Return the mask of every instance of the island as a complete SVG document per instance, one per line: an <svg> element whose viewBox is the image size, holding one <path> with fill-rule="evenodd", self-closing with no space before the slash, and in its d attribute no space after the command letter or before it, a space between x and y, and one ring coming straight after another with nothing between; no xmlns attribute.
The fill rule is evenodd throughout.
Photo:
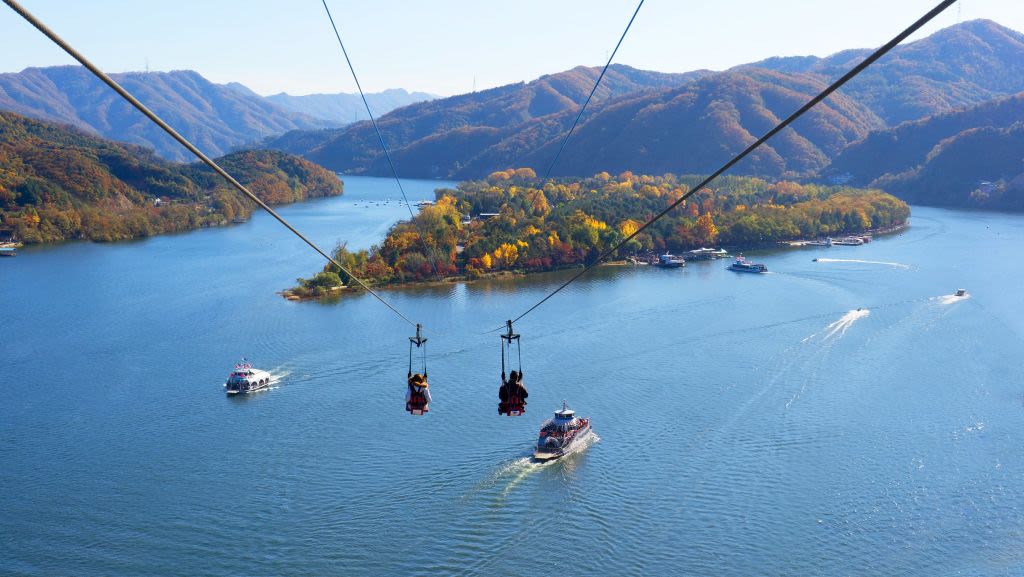
<svg viewBox="0 0 1024 577"><path fill-rule="evenodd" d="M615 176L603 172L588 178L539 179L531 168L496 171L483 180L464 181L454 189L437 189L435 203L423 205L413 220L396 223L381 242L368 250L350 251L344 244L334 248L333 258L359 278L373 286L474 279L501 274L522 274L591 264L603 252L638 230L646 221L685 194L703 178L695 175L637 175L627 171ZM898 229L910 216L909 205L883 191L726 175L686 200L682 205L628 242L613 258L623 258L642 252L681 251L718 245L741 249L768 246L784 241ZM298 279L298 285L282 293L290 299L335 295L352 282L346 273L330 263L312 277Z"/></svg>

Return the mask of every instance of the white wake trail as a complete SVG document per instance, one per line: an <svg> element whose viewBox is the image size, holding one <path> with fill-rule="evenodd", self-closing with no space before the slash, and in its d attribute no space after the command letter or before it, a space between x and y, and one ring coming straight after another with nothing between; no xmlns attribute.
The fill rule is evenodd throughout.
<svg viewBox="0 0 1024 577"><path fill-rule="evenodd" d="M958 296L955 294L951 294L947 295L943 295L935 297L931 297L930 300L938 302L938 304L943 305L949 305L964 301L970 298L970 294L966 294L962 296Z"/></svg>
<svg viewBox="0 0 1024 577"><path fill-rule="evenodd" d="M824 263L840 263L844 262L849 263L872 264L890 266L903 269L911 269L910 265L894 262L851 259L818 258L815 262Z"/></svg>

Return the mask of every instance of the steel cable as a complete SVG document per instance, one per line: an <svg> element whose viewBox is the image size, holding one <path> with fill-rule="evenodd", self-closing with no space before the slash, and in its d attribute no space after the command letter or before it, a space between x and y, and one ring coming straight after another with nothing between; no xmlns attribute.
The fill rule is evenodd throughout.
<svg viewBox="0 0 1024 577"><path fill-rule="evenodd" d="M276 212L211 159L202 152L125 89L72 47L58 35L25 9L15 0L2 0L11 8L81 64L133 106L233 186L263 209L328 261L344 272L362 288L373 296L403 320L412 325L417 325L391 304L295 228Z"/></svg>

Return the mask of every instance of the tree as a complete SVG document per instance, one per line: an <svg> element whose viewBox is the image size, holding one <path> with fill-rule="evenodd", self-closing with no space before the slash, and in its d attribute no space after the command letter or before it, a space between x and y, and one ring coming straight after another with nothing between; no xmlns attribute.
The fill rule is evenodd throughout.
<svg viewBox="0 0 1024 577"><path fill-rule="evenodd" d="M705 213L697 218L694 228L694 232L699 242L704 246L711 246L716 243L719 233L717 228L710 213Z"/></svg>

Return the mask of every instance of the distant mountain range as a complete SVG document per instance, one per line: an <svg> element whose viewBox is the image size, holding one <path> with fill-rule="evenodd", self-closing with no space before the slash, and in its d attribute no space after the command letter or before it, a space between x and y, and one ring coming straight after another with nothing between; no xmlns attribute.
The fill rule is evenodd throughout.
<svg viewBox="0 0 1024 577"><path fill-rule="evenodd" d="M167 72L133 72L110 75L209 155L221 155L241 146L292 130L337 127L366 117L360 97L350 94L290 96L285 93L265 98L237 83L222 85L212 83L197 72L187 70ZM164 158L182 161L193 161L190 154L79 65L41 68L29 68L17 73L0 73L0 108L35 118L73 125L88 132L119 141L151 147ZM433 97L423 93L408 93L403 90L390 90L367 96L375 113L383 114L396 107Z"/></svg>
<svg viewBox="0 0 1024 577"><path fill-rule="evenodd" d="M575 112L587 97L600 71L596 68L578 67L571 70L542 77L529 83L516 83L487 90L414 104L388 113L378 121L389 148L404 157L408 156L403 149L409 147L411 155L424 156L416 151L423 151L428 157L415 171L404 173L410 176L442 177L455 176L468 172L463 169L484 146L500 145L508 149L510 158L516 152L526 152L540 139L545 142L567 128L563 123L542 122L532 127L539 132L523 142L516 142L515 130L535 120ZM369 122L361 122L339 130L320 131L315 138L300 138L295 134L287 134L281 139L271 139L264 145L313 158L325 159L333 170L378 173L369 168L376 160L383 160L378 141ZM648 89L674 87L711 73L702 71L680 74L670 74L638 70L624 65L613 65L593 98L597 104Z"/></svg>
<svg viewBox="0 0 1024 577"><path fill-rule="evenodd" d="M363 102L358 93L316 94L293 96L282 92L265 98L271 102L289 110L329 122L345 124L369 119ZM419 102L439 98L435 95L422 92L409 92L403 89L389 89L382 92L366 94L367 101L375 117L381 116L395 109Z"/></svg>
<svg viewBox="0 0 1024 577"><path fill-rule="evenodd" d="M825 58L809 57L773 58L722 72L700 71L684 74L659 74L615 64L552 174L577 175L626 170L655 174L711 171L868 54L869 49L845 51ZM1024 91L1024 35L987 20L976 20L949 27L919 41L900 46L737 168L735 172L776 178L813 177L852 144L898 124L945 113ZM410 105L386 114L378 121L402 177L476 178L502 168L527 166L544 172L600 69L580 67L529 82ZM266 146L300 154L336 171L383 176L388 170L368 122L337 129L292 132L266 141Z"/></svg>
<svg viewBox="0 0 1024 577"><path fill-rule="evenodd" d="M819 178L885 186L918 203L934 197L935 203L997 206L1013 197L1013 166L974 165L969 160L1004 158L975 147L1009 146L1018 133L1015 123L1024 121L1015 95L1024 91L1024 35L988 20L964 22L897 48L735 168L733 172L775 179ZM561 176L630 170L647 174L708 172L735 154L870 52L856 48L825 57L779 57L716 72L704 70L671 75L613 64L552 175ZM401 106L379 116L379 125L401 177L473 179L509 167L530 167L543 175L601 69L579 67L533 80L446 98L395 90L369 96L376 111ZM216 155L260 139L264 147L297 154L338 172L384 176L389 170L369 121L341 125L360 114L361 102L354 95L260 96L239 84L216 85L189 71L162 73L128 73L115 76L202 148ZM168 159L187 159L176 144L78 67L54 67L0 75L0 108L71 124L113 139L151 146ZM956 189L922 189L955 165ZM980 193L963 187L989 181ZM952 149L963 155L955 163L948 160Z"/></svg>

